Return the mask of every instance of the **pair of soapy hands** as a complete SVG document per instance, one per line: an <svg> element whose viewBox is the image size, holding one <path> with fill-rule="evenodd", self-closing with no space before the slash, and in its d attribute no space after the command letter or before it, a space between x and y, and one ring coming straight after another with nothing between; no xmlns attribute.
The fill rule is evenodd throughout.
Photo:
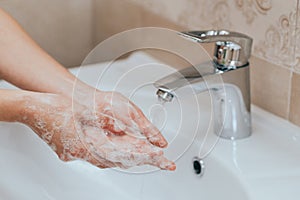
<svg viewBox="0 0 300 200"><path fill-rule="evenodd" d="M79 159L87 161L96 166L103 168L119 167L124 168L149 164L167 170L175 170L176 166L173 162L164 157L162 149L167 146L167 142L160 132L145 116L140 109L124 96L116 92L107 92L95 90L92 97L85 96L90 101L72 99L55 94L37 93L24 98L24 109L20 122L26 124L31 128L47 143L48 143L57 154L62 161L69 161Z"/></svg>
<svg viewBox="0 0 300 200"><path fill-rule="evenodd" d="M137 107L126 98L116 93L98 91L79 81L43 50L30 38L16 21L0 8L0 48L1 61L0 66L0 74L2 78L24 90L15 92L5 102L15 102L16 105L8 104L8 113L6 121L18 121L27 125L31 128L46 142L51 146L62 160L82 159L100 167L113 167L117 166L125 168L138 165L150 164L165 169L174 170L175 166L173 162L167 160L162 154L160 147L164 147L168 144L157 129L151 124ZM75 91L71 94L73 83L80 86L80 91Z"/></svg>

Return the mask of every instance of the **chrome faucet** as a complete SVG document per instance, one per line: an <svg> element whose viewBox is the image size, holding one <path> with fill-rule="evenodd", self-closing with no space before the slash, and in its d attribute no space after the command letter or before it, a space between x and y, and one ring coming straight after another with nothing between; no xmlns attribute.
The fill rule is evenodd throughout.
<svg viewBox="0 0 300 200"><path fill-rule="evenodd" d="M214 131L218 136L232 140L237 139L245 138L251 135L250 91L249 68L249 60L251 53L252 39L246 35L240 33L221 30L212 30L208 31L193 31L180 33L183 37L199 43L215 43L214 59L200 64L196 66L192 66L179 71L165 77L155 82L154 85L157 89L157 94L160 99L169 103L173 99L177 90L185 86L190 85L196 93L204 92L209 90L212 95L214 126ZM208 77L213 77L219 75L223 83L213 83L207 84Z"/></svg>

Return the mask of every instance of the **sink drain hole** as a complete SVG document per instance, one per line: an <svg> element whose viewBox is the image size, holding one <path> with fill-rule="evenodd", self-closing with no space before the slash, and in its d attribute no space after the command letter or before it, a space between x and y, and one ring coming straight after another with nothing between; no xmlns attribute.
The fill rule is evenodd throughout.
<svg viewBox="0 0 300 200"><path fill-rule="evenodd" d="M193 162L193 167L194 171L197 176L202 176L204 172L205 164L204 166L204 161L201 159L197 157L194 157Z"/></svg>

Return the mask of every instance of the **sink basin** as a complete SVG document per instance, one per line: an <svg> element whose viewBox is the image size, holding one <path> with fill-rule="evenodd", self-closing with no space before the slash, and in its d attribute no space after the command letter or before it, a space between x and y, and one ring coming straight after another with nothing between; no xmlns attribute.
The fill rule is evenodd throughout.
<svg viewBox="0 0 300 200"><path fill-rule="evenodd" d="M48 146L37 137L29 128L17 123L0 123L0 199L15 200L35 200L46 199L53 200L68 199L72 200L93 199L127 200L207 199L211 200L228 199L235 200L300 199L300 128L259 108L252 106L253 129L253 135L246 139L234 141L220 139L214 135L211 120L212 111L209 93L205 93L186 97L186 93L193 92L188 90L177 93L178 98L173 103L162 105L157 102L154 88L151 84L159 78L175 70L145 53L138 52L132 54L129 58L117 61L111 65L104 63L89 65L84 67L71 69L71 72L87 83L101 89L119 91L136 103L149 118L158 119L155 123L169 141L169 146L165 151L166 156L176 162L177 168L175 172L162 171L150 166L136 167L128 170L114 169L99 169L83 161L61 162ZM196 175L193 168L193 160L195 156L204 159L205 169L202 176ZM9 83L1 81L0 88L14 88Z"/></svg>
<svg viewBox="0 0 300 200"><path fill-rule="evenodd" d="M134 173L116 169L99 169L81 161L75 161L68 163L61 162L46 145L27 128L21 125L15 124L1 124L1 152L0 150L1 164L0 195L1 199L56 199L69 199L76 200L87 199L91 200L96 199L114 199L135 200L143 199L147 200L158 199L196 199L194 197L208 199L220 199L225 197L232 199L249 199L242 182L237 178L233 172L220 162L217 158L210 156L205 159L205 163L206 169L202 177L196 176L193 169L192 160L197 153L198 149L197 143L193 144L185 154L176 163L178 168L175 172L157 171L157 170L146 173ZM214 191L218 188L218 192Z"/></svg>

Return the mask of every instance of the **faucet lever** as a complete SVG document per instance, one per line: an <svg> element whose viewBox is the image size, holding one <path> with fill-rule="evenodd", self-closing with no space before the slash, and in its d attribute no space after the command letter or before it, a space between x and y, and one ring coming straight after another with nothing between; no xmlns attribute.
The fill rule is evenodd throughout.
<svg viewBox="0 0 300 200"><path fill-rule="evenodd" d="M195 42L204 43L211 43L215 42L214 61L218 66L218 69L225 71L238 68L247 65L251 54L252 39L248 36L244 34L240 33L223 30L211 30L207 31L191 31L178 33L182 36Z"/></svg>

